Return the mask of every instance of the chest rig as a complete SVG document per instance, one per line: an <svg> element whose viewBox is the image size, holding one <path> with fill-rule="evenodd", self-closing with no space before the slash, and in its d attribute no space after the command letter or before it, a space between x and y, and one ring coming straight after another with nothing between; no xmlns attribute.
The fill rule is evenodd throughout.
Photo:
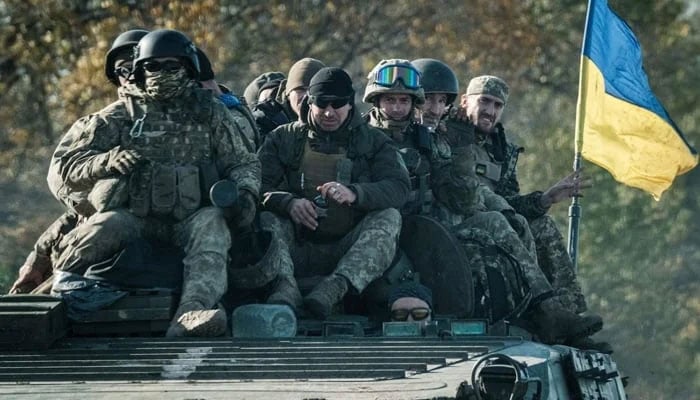
<svg viewBox="0 0 700 400"><path fill-rule="evenodd" d="M331 144L325 144L321 146L312 145L307 139L304 149L304 153L300 165L300 171L299 189L305 198L312 201L319 209L319 224L316 230L308 233L307 237L312 241L321 241L338 239L344 236L354 228L359 219L358 212L347 205L340 205L331 200L322 200L316 188L325 183L333 181L338 182L346 186L351 183L353 162L346 155L346 148Z"/></svg>
<svg viewBox="0 0 700 400"><path fill-rule="evenodd" d="M411 191L408 199L402 209L402 213L407 215L416 214L430 214L433 200L431 188L431 173L429 156L431 151L431 134L427 127L413 123L407 126L403 134L403 139L401 142L395 141L399 148L399 151L408 170L411 183Z"/></svg>
<svg viewBox="0 0 700 400"><path fill-rule="evenodd" d="M207 109L207 99L202 99L186 104L179 102L155 104L146 104L142 99L129 97L126 103L134 124L129 132L123 134L122 141L126 148L137 150L145 160L131 175L129 181L129 206L134 215L145 216L169 217L178 220L183 220L200 208L208 182L219 177L210 177L213 165L213 157L211 129L212 108Z"/></svg>

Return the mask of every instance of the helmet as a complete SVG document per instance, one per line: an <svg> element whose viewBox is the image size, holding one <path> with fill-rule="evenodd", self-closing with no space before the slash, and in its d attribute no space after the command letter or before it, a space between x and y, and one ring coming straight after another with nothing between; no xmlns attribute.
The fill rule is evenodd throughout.
<svg viewBox="0 0 700 400"><path fill-rule="evenodd" d="M215 79L215 75L213 70L209 59L206 54L203 50L197 47L196 49L197 53L197 57L200 68L199 81L207 81Z"/></svg>
<svg viewBox="0 0 700 400"><path fill-rule="evenodd" d="M142 29L134 29L122 33L115 39L109 51L107 52L105 62L105 74L109 81L116 85L120 85L114 70L116 59L121 53L127 53L131 59L133 56L133 47L137 45L140 39L150 32Z"/></svg>
<svg viewBox="0 0 700 400"><path fill-rule="evenodd" d="M278 87L285 78L285 76L282 72L276 71L269 71L257 76L254 80L249 83L244 92L244 97L247 103L251 107L258 103L259 93L265 89L273 87Z"/></svg>
<svg viewBox="0 0 700 400"><path fill-rule="evenodd" d="M380 61L372 70L368 76L368 83L366 87L363 102L372 104L377 96L385 93L402 94L407 94L412 96L416 104L423 104L425 101L424 92L421 83L420 72L408 60L400 59L390 59Z"/></svg>
<svg viewBox="0 0 700 400"><path fill-rule="evenodd" d="M449 105L454 102L459 92L459 82L453 70L443 62L435 59L425 58L414 60L410 63L417 68L421 74L423 89L426 95L432 93L446 93L448 97L447 101Z"/></svg>
<svg viewBox="0 0 700 400"><path fill-rule="evenodd" d="M141 66L147 59L162 57L176 57L182 60L191 78L198 79L200 72L200 67L196 48L192 41L184 34L175 30L161 29L149 33L141 39L135 49L134 69L136 73L137 81L141 81L143 72Z"/></svg>

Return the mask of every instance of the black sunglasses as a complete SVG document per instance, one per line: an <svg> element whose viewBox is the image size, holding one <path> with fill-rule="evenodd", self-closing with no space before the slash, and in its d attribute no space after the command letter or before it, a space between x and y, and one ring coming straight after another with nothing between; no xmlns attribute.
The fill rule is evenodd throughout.
<svg viewBox="0 0 700 400"><path fill-rule="evenodd" d="M429 317L431 313L430 309L422 307L410 309L397 309L391 310L391 317L392 321L406 321L409 315L412 315L413 320L418 321L423 320Z"/></svg>
<svg viewBox="0 0 700 400"><path fill-rule="evenodd" d="M161 62L157 61L147 61L143 63L143 67L146 71L151 72L155 72L162 71L168 73L176 72L182 68L182 64L178 61L170 60Z"/></svg>
<svg viewBox="0 0 700 400"><path fill-rule="evenodd" d="M114 70L115 75L120 76L124 78L128 78L131 74L131 69L123 66L119 66L121 67L116 67Z"/></svg>
<svg viewBox="0 0 700 400"><path fill-rule="evenodd" d="M315 105L320 108L324 109L330 105L335 109L339 109L349 103L350 99L346 97L344 98L329 98L309 97L309 103Z"/></svg>

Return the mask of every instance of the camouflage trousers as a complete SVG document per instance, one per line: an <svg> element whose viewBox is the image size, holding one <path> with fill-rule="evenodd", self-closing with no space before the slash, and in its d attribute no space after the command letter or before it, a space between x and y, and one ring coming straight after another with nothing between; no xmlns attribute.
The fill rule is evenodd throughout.
<svg viewBox="0 0 700 400"><path fill-rule="evenodd" d="M231 243L231 237L221 210L213 207L206 207L199 210L184 220L176 223L169 223L153 218L138 218L124 208L95 214L79 225L61 240L52 258L55 268L82 274L87 267L107 259L126 247L129 242L135 240L155 240L171 243L183 249L185 254L183 261L183 284L180 304L196 301L202 303L205 308L211 308L217 303L226 290L227 282L226 275L227 253Z"/></svg>
<svg viewBox="0 0 700 400"><path fill-rule="evenodd" d="M523 243L520 237L503 214L495 211L489 211L485 212L478 212L471 216L465 219L460 224L450 227L458 238L464 238L473 237L470 233L470 229L477 229L486 233L495 243L516 259L521 267L521 271L523 279L533 297L552 292L552 287L539 267L536 259L530 250ZM503 271L504 275L508 276L510 271Z"/></svg>
<svg viewBox="0 0 700 400"><path fill-rule="evenodd" d="M556 293L569 298L567 308L574 310L578 313L584 313L588 308L580 286L576 278L576 274L563 237L552 218L547 215L529 220L531 230L534 237L539 265L554 289Z"/></svg>
<svg viewBox="0 0 700 400"><path fill-rule="evenodd" d="M291 219L267 212L261 214L261 224L263 229L272 231L274 235L282 238L282 259L292 266L296 279L327 275L335 273L345 277L358 292L362 292L371 282L380 277L390 265L396 252L401 226L401 216L395 208L369 212L348 234L338 240L327 243L317 243L300 239L295 233L295 227Z"/></svg>

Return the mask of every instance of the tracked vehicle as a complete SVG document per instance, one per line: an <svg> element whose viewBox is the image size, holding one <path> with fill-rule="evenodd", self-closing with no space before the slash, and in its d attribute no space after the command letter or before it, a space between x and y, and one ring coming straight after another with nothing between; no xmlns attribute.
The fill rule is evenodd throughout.
<svg viewBox="0 0 700 400"><path fill-rule="evenodd" d="M530 333L506 321L439 315L424 328L413 322L384 322L358 315L340 314L322 322L295 316L289 307L277 305L243 305L232 312L230 336L210 339L162 337L177 303L172 293L142 289L81 321L68 321L62 300L49 296L27 295L4 296L0 300L0 394L3 398L22 399L128 398L153 399L518 399L625 399L624 379L610 355L559 345L550 346L533 341ZM475 295L471 279L443 266L467 257L449 243L422 247L411 235L402 235L401 246L414 271L430 284L466 278L463 295L470 299L466 306L472 308ZM434 292L436 306L449 311L453 293ZM419 219L406 220L407 229L426 229Z"/></svg>

